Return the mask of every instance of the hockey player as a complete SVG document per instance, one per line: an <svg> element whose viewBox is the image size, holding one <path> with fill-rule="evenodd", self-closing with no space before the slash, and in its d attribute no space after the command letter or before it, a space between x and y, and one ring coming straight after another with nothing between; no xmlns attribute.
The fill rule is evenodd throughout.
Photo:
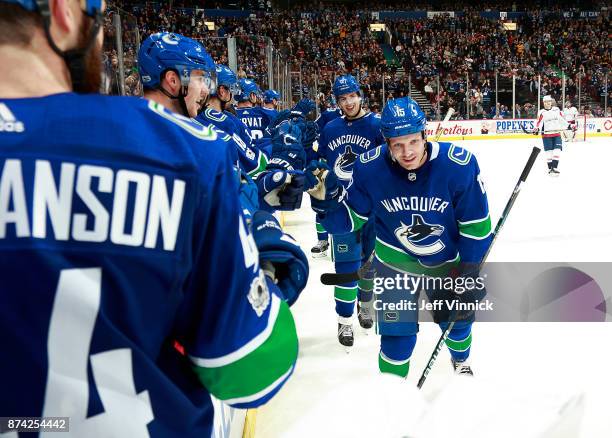
<svg viewBox="0 0 612 438"><path fill-rule="evenodd" d="M100 86L103 4L100 0L64 1L1 0L0 7L0 109L3 118L14 120L14 129L0 131L0 328L10 360L0 360L0 412L6 416L69 417L71 436L121 436L192 437L211 436L213 421L212 395L230 405L243 408L260 405L273 396L292 373L297 354L297 336L289 307L305 284L307 265L305 256L265 213L255 217L252 235L242 221L228 149L214 131L151 101L130 97L112 97L93 94ZM199 78L208 73L204 64L201 72L194 71L186 77ZM166 90L176 97L179 90Z"/></svg>
<svg viewBox="0 0 612 438"><path fill-rule="evenodd" d="M572 105L572 102L568 99L565 104L565 109L564 107L563 114L564 118L572 129L564 132L564 140L571 143L574 139L576 134L577 126L578 111L576 107Z"/></svg>
<svg viewBox="0 0 612 438"><path fill-rule="evenodd" d="M376 239L374 265L377 279L394 278L399 274L437 276L457 272L465 276L478 275L467 263L479 264L491 241L491 224L486 196L476 159L471 153L450 143L426 142L426 116L410 97L389 100L382 113L381 128L385 138L385 144L360 155L353 169L352 182L346 190L330 165L320 162L311 164L306 171L312 207L321 215L324 225L332 234L360 230L373 216L376 223ZM400 303L404 300L417 303L418 290L410 291L393 282L389 286L383 281L384 289L376 298L377 328L381 338L379 361L380 371L406 377L418 330L417 310L383 311L386 305ZM456 373L473 374L467 360L470 352L473 312L463 312L455 317L457 321L448 338L447 344ZM430 301L443 298L451 300L456 294L441 290L426 290ZM463 300L469 301L482 298L482 291L472 289L464 291ZM435 314L435 319L444 330L449 320L448 312L440 311Z"/></svg>
<svg viewBox="0 0 612 438"><path fill-rule="evenodd" d="M311 248L311 254L313 258L317 258L326 257L329 246L329 236L327 232L317 220L316 222L317 244ZM320 114L315 121L318 127L320 132L324 129L325 125L331 121L342 116L342 113L340 109L336 107L330 107Z"/></svg>
<svg viewBox="0 0 612 438"><path fill-rule="evenodd" d="M263 92L263 104L261 108L263 113L268 117L263 120L262 125L264 132L271 122L273 120L277 117L278 113L278 106L280 99L280 94L276 90L270 89Z"/></svg>
<svg viewBox="0 0 612 438"><path fill-rule="evenodd" d="M361 91L357 81L352 75L343 75L336 78L333 87L333 92L344 116L328 123L323 130L319 142L318 153L321 159L325 160L343 185L348 186L351 179L353 165L360 154L370 151L383 142L380 130L380 117L363 109ZM355 272L369 256L373 249L373 222L362 229L338 233L332 237L332 253L336 272ZM338 339L343 346L353 346L354 338L351 320L358 294L357 282L334 287L334 294L338 319ZM359 305L358 320L362 328L371 328L373 323L371 309L366 305ZM363 283L359 294L360 303L370 303L371 293Z"/></svg>
<svg viewBox="0 0 612 438"><path fill-rule="evenodd" d="M139 71L145 93L145 98L152 99L174 112L190 118L195 118L204 105L209 94L214 91L216 85L214 79L214 61L202 46L194 40L174 33L162 32L150 35L143 43L140 48L138 57Z"/></svg>
<svg viewBox="0 0 612 438"><path fill-rule="evenodd" d="M544 108L539 111L534 129L534 135L541 134L544 148L546 152L549 171L549 175L555 177L559 176L558 166L562 149L561 131L573 129L565 119L563 114L555 104L555 100L549 95L543 96L543 104Z"/></svg>
<svg viewBox="0 0 612 438"><path fill-rule="evenodd" d="M237 103L236 110L236 114L248 128L252 139L255 140L262 138L264 135L264 119L268 119L267 115L263 114L261 107L256 106L258 97L259 88L255 82L251 79L239 79L239 93L235 96Z"/></svg>
<svg viewBox="0 0 612 438"><path fill-rule="evenodd" d="M213 125L230 135L238 147L238 153L241 168L250 178L257 178L259 174L265 170L268 162L268 158L265 153L253 146L249 131L248 129L237 116L228 112L224 112L225 107L239 90L238 81L234 72L225 65L217 65L215 69L217 85L208 99L206 108L199 115L196 119L201 123Z"/></svg>

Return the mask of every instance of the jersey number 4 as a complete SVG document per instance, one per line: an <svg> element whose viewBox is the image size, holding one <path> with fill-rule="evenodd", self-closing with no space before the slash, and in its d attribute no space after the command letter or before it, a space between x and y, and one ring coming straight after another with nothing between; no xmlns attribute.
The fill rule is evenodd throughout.
<svg viewBox="0 0 612 438"><path fill-rule="evenodd" d="M48 369L43 416L55 416L70 417L70 435L82 437L113 436L148 437L147 425L154 417L148 391L137 394L134 383L131 348L123 348L106 351L90 355L90 346L100 306L102 272L101 268L65 269L60 272L49 328L48 341ZM104 412L87 418L89 399L88 366L90 362L97 391L104 407Z"/></svg>

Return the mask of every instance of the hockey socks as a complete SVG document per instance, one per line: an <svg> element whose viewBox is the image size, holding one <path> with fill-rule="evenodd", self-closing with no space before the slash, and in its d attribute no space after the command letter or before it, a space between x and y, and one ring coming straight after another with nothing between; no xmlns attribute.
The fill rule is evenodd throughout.
<svg viewBox="0 0 612 438"><path fill-rule="evenodd" d="M381 335L381 347L379 355L379 369L381 373L386 373L393 374L405 378L408 374L410 362L410 358L416 342L416 334L407 336L395 336Z"/></svg>
<svg viewBox="0 0 612 438"><path fill-rule="evenodd" d="M456 324L451 331L445 342L454 361L461 362L465 361L469 356L472 339L471 328L471 324L465 325L460 325ZM441 324L442 329L444 329Z"/></svg>
<svg viewBox="0 0 612 438"><path fill-rule="evenodd" d="M340 285L334 286L334 295L336 306L336 313L340 316L345 317L349 317L353 315L356 300L358 291L357 282L353 282ZM335 269L337 273L354 272L359 268L359 262L335 262Z"/></svg>

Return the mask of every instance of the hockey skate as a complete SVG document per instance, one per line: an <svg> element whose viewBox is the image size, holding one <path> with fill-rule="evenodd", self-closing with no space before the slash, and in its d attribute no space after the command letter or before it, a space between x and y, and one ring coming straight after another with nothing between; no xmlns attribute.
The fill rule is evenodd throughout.
<svg viewBox="0 0 612 438"><path fill-rule="evenodd" d="M474 375L472 370L467 360L465 361L456 361L451 359L452 364L455 372L455 374L460 375L468 376L472 376Z"/></svg>
<svg viewBox="0 0 612 438"><path fill-rule="evenodd" d="M329 248L329 244L327 240L319 240L315 246L311 248L311 254L313 258L322 258L327 256L327 251Z"/></svg>
<svg viewBox="0 0 612 438"><path fill-rule="evenodd" d="M560 175L560 171L559 171L555 168L551 168L549 171L549 176L554 177L558 177Z"/></svg>
<svg viewBox="0 0 612 438"><path fill-rule="evenodd" d="M348 347L352 347L354 343L354 334L352 324L350 321L350 318L345 318L339 317L338 328L338 340L340 344L347 348L348 353Z"/></svg>
<svg viewBox="0 0 612 438"><path fill-rule="evenodd" d="M358 320L361 327L366 330L372 328L373 324L373 319L372 315L371 302L358 302Z"/></svg>

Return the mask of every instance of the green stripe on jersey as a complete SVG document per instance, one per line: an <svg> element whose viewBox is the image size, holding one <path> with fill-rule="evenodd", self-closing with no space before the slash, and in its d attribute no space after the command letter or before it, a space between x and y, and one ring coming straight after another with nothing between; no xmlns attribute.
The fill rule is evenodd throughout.
<svg viewBox="0 0 612 438"><path fill-rule="evenodd" d="M259 152L258 167L248 172L248 175L253 178L257 178L257 176L263 172L266 168L268 163L266 156L260 151Z"/></svg>
<svg viewBox="0 0 612 438"><path fill-rule="evenodd" d="M276 385L277 380L289 372L297 359L298 344L295 324L287 303L281 300L279 311L272 330L268 338L257 348L245 356L231 363L216 367L193 366L200 380L212 395L222 400L244 399L240 402L249 401L249 396L258 395L254 399L262 397L268 392L272 391Z"/></svg>
<svg viewBox="0 0 612 438"><path fill-rule="evenodd" d="M359 230L368 220L368 219L361 216L353 210L343 201L343 203L347 210L352 224L352 229L350 230L351 232Z"/></svg>
<svg viewBox="0 0 612 438"><path fill-rule="evenodd" d="M491 233L492 228L491 225L491 220L489 214L487 217L483 219L474 221L464 222L458 222L459 231L460 235L466 237L480 240L488 237Z"/></svg>
<svg viewBox="0 0 612 438"><path fill-rule="evenodd" d="M454 260L450 260L434 267L427 267L419 263L418 259L399 249L377 238L375 246L375 252L378 259L388 266L396 270L413 275L425 275L433 277L441 277L446 275L450 269L458 264L460 259L458 254Z"/></svg>

